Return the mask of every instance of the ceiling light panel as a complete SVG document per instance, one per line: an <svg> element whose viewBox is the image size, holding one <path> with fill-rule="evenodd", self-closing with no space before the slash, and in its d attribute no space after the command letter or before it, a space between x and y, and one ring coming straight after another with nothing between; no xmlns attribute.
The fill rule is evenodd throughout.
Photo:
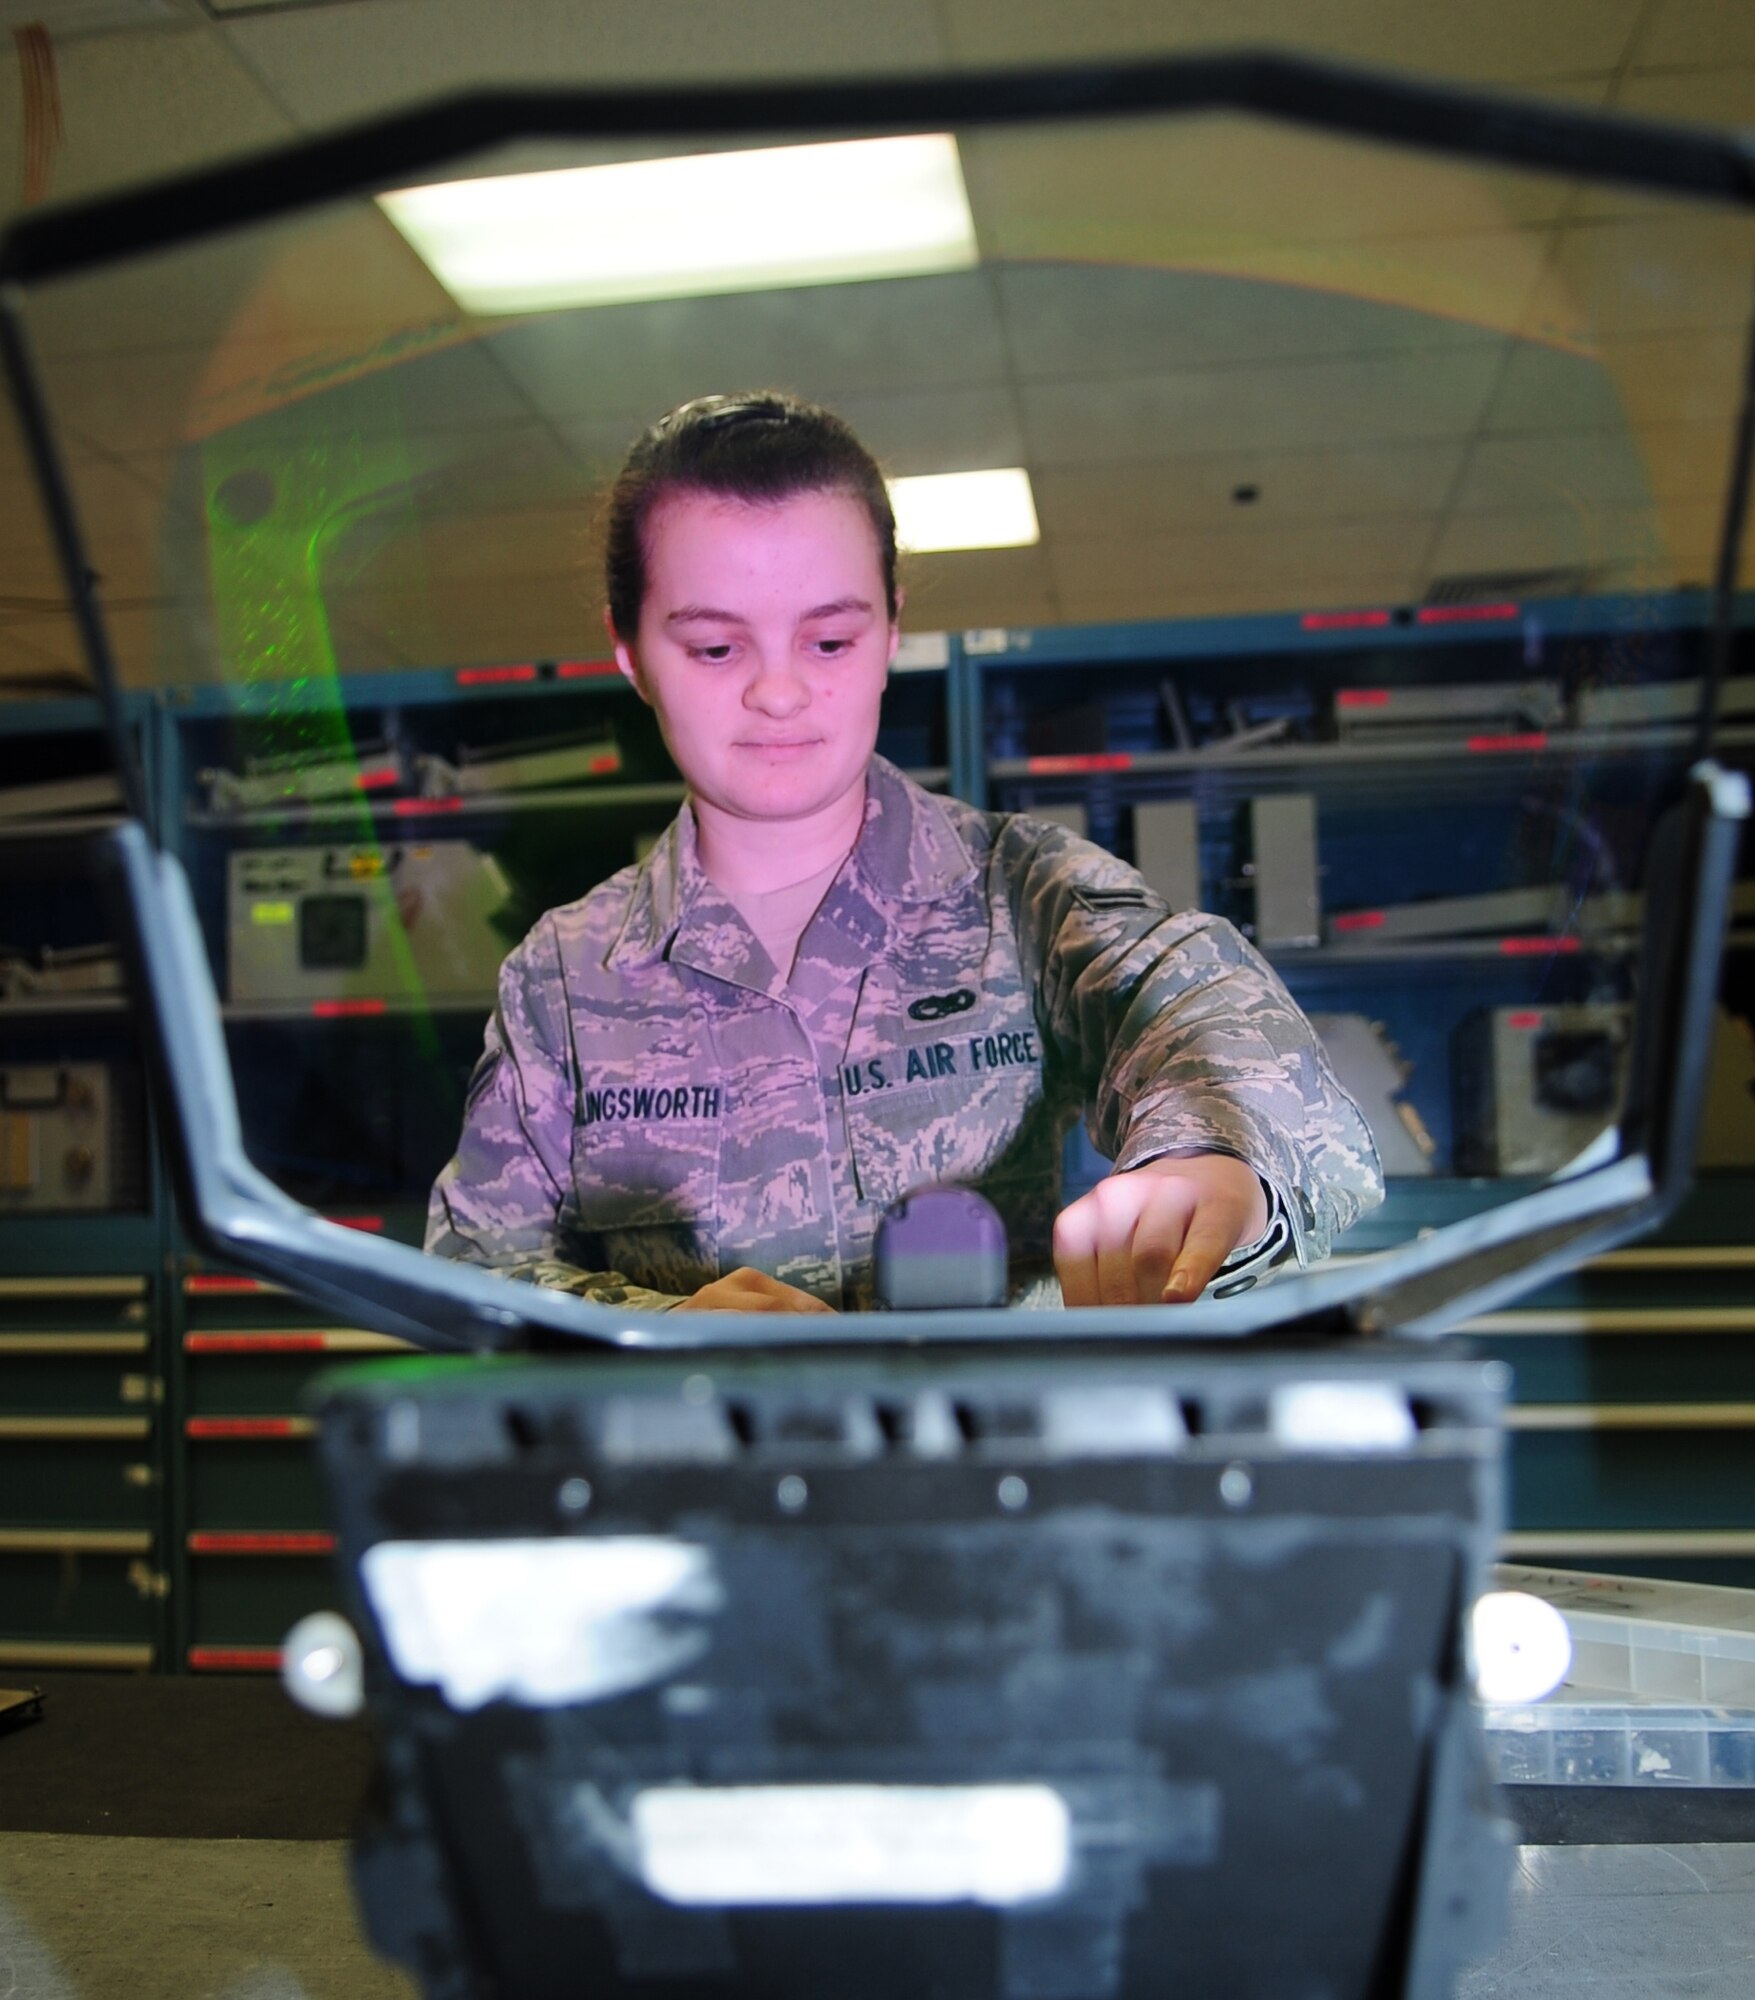
<svg viewBox="0 0 1755 2000"><path fill-rule="evenodd" d="M890 278L971 268L978 260L975 233L954 138L938 134L710 154L479 179L401 191L378 197L387 215L462 309L488 315Z"/></svg>
<svg viewBox="0 0 1755 2000"><path fill-rule="evenodd" d="M1030 546L1041 538L1027 471L1016 467L895 479L888 486L896 518L898 544L912 553Z"/></svg>

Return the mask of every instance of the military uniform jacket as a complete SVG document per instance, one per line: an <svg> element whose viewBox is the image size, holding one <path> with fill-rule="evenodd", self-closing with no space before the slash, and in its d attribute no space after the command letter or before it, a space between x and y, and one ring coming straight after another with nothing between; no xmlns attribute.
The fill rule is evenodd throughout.
<svg viewBox="0 0 1755 2000"><path fill-rule="evenodd" d="M1123 1171L1164 1153L1217 1150L1247 1161L1276 1195L1282 1234L1302 1264L1325 1255L1334 1235L1382 1198L1382 1178L1369 1132L1281 981L1229 923L1200 912L1173 913L1132 868L1063 827L931 795L874 757L861 835L803 934L790 981L775 969L738 912L702 871L687 805L646 859L541 919L505 962L457 1153L432 1190L427 1249L605 1302L660 1309L744 1264L849 1310L870 1306L873 1235L886 1207L913 1188L949 1182L977 1187L1003 1214L1016 1273L1049 1269L1064 1133L1082 1110L1095 1145Z"/></svg>

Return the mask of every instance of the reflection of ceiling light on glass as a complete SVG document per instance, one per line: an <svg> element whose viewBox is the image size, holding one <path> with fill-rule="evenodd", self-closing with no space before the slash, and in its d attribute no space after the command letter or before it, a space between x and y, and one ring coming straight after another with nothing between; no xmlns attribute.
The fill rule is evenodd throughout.
<svg viewBox="0 0 1755 2000"><path fill-rule="evenodd" d="M380 206L459 305L472 313L494 314L854 281L968 268L979 258L955 141L941 134L762 149L477 179L379 195Z"/></svg>
<svg viewBox="0 0 1755 2000"><path fill-rule="evenodd" d="M1033 545L1041 539L1028 474L1020 467L903 478L888 482L900 547L915 553Z"/></svg>
<svg viewBox="0 0 1755 2000"><path fill-rule="evenodd" d="M1470 1632L1477 1697L1487 1704L1528 1704L1542 1699L1563 1682L1572 1664L1571 1633L1562 1613L1554 1606L1527 1593L1512 1591L1485 1592L1472 1607Z"/></svg>

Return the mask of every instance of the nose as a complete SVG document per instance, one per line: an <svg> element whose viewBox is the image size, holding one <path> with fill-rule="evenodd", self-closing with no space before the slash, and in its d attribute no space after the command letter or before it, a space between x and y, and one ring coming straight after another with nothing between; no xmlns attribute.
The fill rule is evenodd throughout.
<svg viewBox="0 0 1755 2000"><path fill-rule="evenodd" d="M744 705L772 719L786 719L800 712L810 701L809 689L797 668L786 655L770 655L764 652L758 655L744 698Z"/></svg>

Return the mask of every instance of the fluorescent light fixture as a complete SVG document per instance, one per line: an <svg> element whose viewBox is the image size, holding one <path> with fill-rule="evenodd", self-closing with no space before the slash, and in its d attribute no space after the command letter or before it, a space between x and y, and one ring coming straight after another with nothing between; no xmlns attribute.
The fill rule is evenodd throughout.
<svg viewBox="0 0 1755 2000"><path fill-rule="evenodd" d="M475 179L380 195L379 205L462 309L486 315L867 280L966 269L979 261L974 229L954 137L935 134L719 153Z"/></svg>
<svg viewBox="0 0 1755 2000"><path fill-rule="evenodd" d="M1034 545L1041 537L1028 474L1023 468L1005 468L949 474L900 478L888 483L900 547L915 553Z"/></svg>

